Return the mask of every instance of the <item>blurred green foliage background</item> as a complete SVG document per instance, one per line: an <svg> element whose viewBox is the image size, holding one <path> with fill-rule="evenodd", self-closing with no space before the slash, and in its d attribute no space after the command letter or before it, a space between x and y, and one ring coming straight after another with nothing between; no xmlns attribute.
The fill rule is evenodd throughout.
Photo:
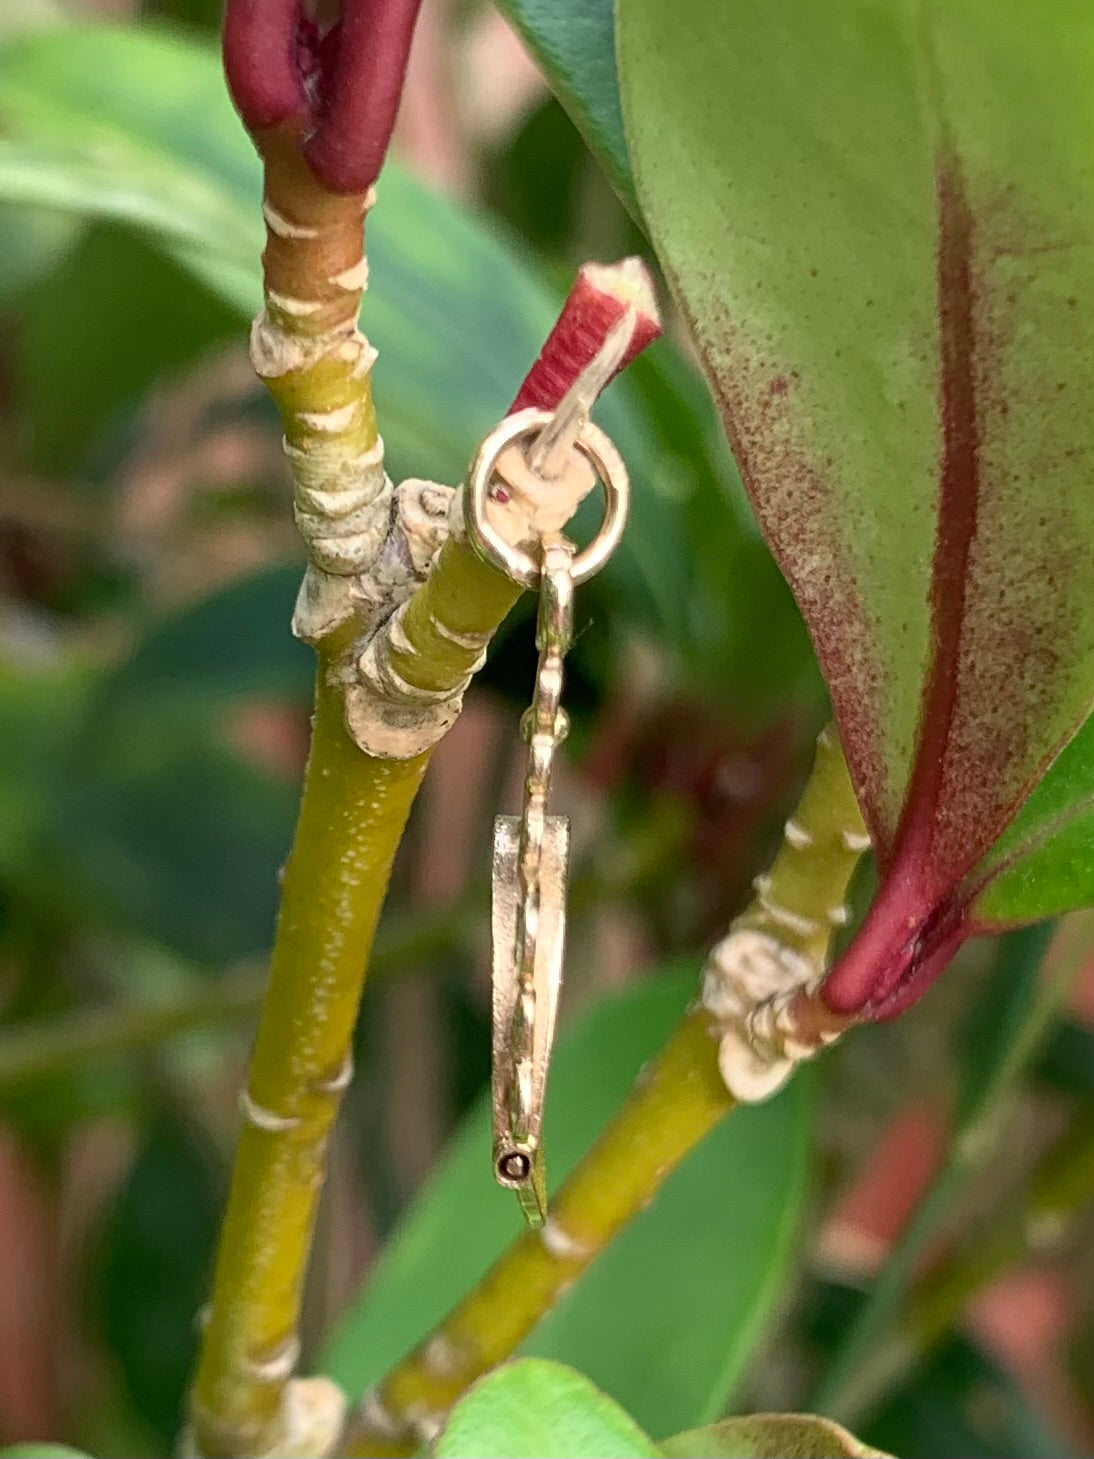
<svg viewBox="0 0 1094 1459"><path fill-rule="evenodd" d="M306 746L312 658L287 631L300 565L274 414L246 361L246 327L259 302L258 166L222 92L211 0L60 6L21 0L0 17L0 1230L0 1439L58 1437L110 1456L171 1453L236 1125L234 1111ZM551 1097L556 1176L585 1148L685 998L702 950L731 917L776 842L825 714L823 691L797 611L754 526L707 395L676 326L607 396L600 417L630 463L636 503L624 546L608 571L581 593L567 699L575 722L561 798L574 816L577 852L563 1046ZM1023 975L998 986L990 1035L971 1041L964 1030L995 953L982 947L906 1022L861 1034L773 1104L736 1119L689 1160L648 1213L549 1317L530 1349L583 1367L657 1435L745 1406L803 1407L843 1338L862 1283L904 1221L939 1154L972 1046L1003 1060L1035 980L1047 933L1003 945ZM534 647L527 615L501 635L460 724L436 758L398 865L360 1024L357 1080L336 1138L307 1306L307 1353L359 1388L421 1333L514 1232L516 1215L491 1182L481 1089L488 1071L487 862L490 819L519 786L518 717L530 690ZM367 237L373 276L363 323L381 351L375 386L391 472L455 482L537 352L577 265L644 247L635 226L498 13L471 0L427 4L395 146ZM921 1362L908 1354L855 1415L866 1438L909 1458L1094 1453L1091 1262L1081 1217L1039 1264L1022 1258L995 1301L963 1308ZM1014 1097L1008 1146L985 1164L939 1241L1020 1204L1037 1153L1092 1098L1090 1033L1079 1005L1054 1018Z"/></svg>

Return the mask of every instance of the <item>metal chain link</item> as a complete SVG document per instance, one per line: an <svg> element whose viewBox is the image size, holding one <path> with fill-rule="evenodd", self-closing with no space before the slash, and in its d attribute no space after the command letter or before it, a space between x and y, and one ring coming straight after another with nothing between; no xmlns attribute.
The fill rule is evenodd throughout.
<svg viewBox="0 0 1094 1459"><path fill-rule="evenodd" d="M520 894L517 910L515 958L517 989L510 1038L514 1059L513 1084L509 1095L513 1138L522 1141L528 1139L533 1101L534 1035L536 1015L535 975L544 837L554 756L568 731L568 718L561 706L565 655L571 646L573 629L573 545L561 538L543 545L536 641L539 657L532 705L522 718L521 729L529 745L526 769L517 866Z"/></svg>

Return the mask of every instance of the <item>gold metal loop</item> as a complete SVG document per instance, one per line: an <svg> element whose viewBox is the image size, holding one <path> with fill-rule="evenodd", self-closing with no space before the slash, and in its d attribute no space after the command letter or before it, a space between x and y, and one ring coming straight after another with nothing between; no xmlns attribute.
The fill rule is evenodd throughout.
<svg viewBox="0 0 1094 1459"><path fill-rule="evenodd" d="M506 418L481 443L464 489L463 500L464 518L469 540L484 559L527 589L540 586L541 562L533 554L508 542L489 521L487 506L496 464L503 451L514 442L524 442L526 456L546 426L556 418L553 412L528 408ZM605 513L600 528L592 542L574 556L571 573L572 585L582 584L601 570L618 544L624 528L629 504L629 480L625 465L610 438L591 421L584 421L573 447L590 463L600 482L605 498Z"/></svg>

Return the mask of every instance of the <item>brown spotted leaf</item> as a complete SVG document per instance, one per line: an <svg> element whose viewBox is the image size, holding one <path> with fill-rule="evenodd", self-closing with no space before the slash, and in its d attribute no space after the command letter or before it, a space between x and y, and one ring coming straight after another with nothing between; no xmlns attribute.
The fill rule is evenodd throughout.
<svg viewBox="0 0 1094 1459"><path fill-rule="evenodd" d="M918 993L972 928L995 870L1014 876L1023 853L992 858L992 849L1094 702L1094 512L1091 387L1094 376L1094 174L1088 151L1094 116L1094 12L1085 0L922 0L722 0L617 0L620 83L631 158L644 215L699 347L762 527L802 607L828 683L853 776L877 849L881 888L862 931L825 986L832 1007L889 1014ZM1029 900L1011 915L1006 894L990 909L993 924L1042 914ZM1047 822L1028 844L1041 849L1055 833Z"/></svg>

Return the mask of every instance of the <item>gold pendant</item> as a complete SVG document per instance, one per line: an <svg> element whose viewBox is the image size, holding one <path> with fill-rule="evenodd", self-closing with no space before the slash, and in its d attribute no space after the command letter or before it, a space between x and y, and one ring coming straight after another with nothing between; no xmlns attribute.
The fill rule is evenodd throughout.
<svg viewBox="0 0 1094 1459"><path fill-rule="evenodd" d="M545 1168L541 1141L547 1078L562 979L565 926L565 897L569 850L569 820L566 816L548 815L544 824L533 981L534 999L531 1007L518 1006L521 997L514 954L522 895L519 875L520 817L499 815L494 824L492 922L493 980L493 1046L492 1055L493 1147L495 1175L501 1185L514 1190L530 1225L539 1226L546 1218Z"/></svg>
<svg viewBox="0 0 1094 1459"><path fill-rule="evenodd" d="M570 833L568 818L547 812L554 756L569 727L561 702L564 657L572 642L574 587L600 569L619 541L626 518L629 487L626 470L610 440L587 420L587 403L595 398L594 383L607 367L607 358L594 361L587 379L580 377L555 414L530 409L506 420L482 443L464 492L464 513L469 539L483 558L524 586L538 589L540 597L536 639L539 659L532 703L521 724L529 745L521 816L500 816L495 820L492 871L492 1084L494 1172L500 1184L515 1191L528 1224L541 1227L547 1217L547 1191L542 1136L548 1074L562 980ZM547 491L574 451L593 469L605 493L605 517L593 542L580 553L559 533L541 537L535 554L508 542L488 519L487 506L499 457L516 443L524 447L523 465L536 487Z"/></svg>

